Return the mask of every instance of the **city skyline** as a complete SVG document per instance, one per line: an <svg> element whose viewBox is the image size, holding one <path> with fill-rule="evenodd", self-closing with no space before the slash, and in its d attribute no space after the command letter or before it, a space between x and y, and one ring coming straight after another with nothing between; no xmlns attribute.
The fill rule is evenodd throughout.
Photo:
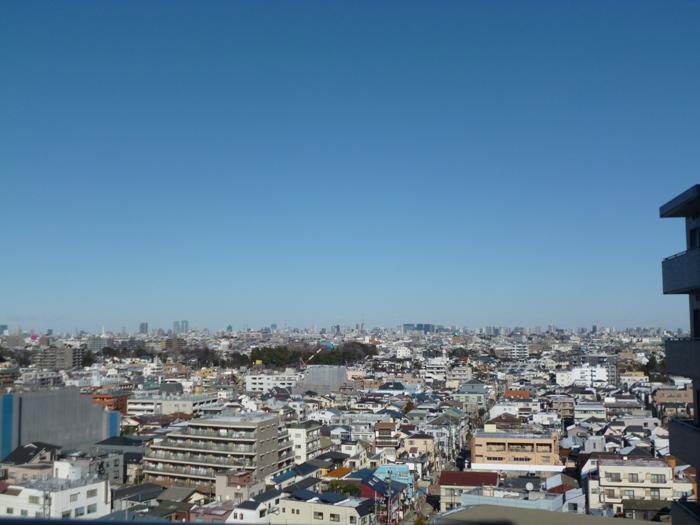
<svg viewBox="0 0 700 525"><path fill-rule="evenodd" d="M697 182L700 73L695 55L700 43L695 23L700 7L688 1L666 6L640 1L633 11L622 5L541 3L545 10L515 2L496 5L446 3L443 10L419 3L278 5L274 11L256 4L230 3L193 7L183 3L44 4L8 3L0 27L3 115L0 136L6 150L0 158L4 199L0 212L7 255L0 260L0 323L60 330L136 327L144 320L167 328L184 314L194 326L261 326L267 323L326 326L362 319L369 325L394 326L411 319L460 325L661 326L676 329L688 310L682 298L661 295L659 261L685 247L680 225L658 219L658 204Z"/></svg>

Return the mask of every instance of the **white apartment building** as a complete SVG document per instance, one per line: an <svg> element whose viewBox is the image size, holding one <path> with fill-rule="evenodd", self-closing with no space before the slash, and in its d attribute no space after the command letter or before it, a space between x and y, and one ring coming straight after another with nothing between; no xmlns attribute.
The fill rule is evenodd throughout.
<svg viewBox="0 0 700 525"><path fill-rule="evenodd" d="M455 366L447 371L446 388L453 389L458 389L461 384L469 381L473 378L472 368L467 365L463 365L459 366Z"/></svg>
<svg viewBox="0 0 700 525"><path fill-rule="evenodd" d="M608 367L597 365L592 366L586 363L585 365L573 368L569 370L559 371L556 374L556 383L560 386L569 386L574 385L592 387L607 384L609 379L608 372Z"/></svg>
<svg viewBox="0 0 700 525"><path fill-rule="evenodd" d="M66 519L96 519L111 513L111 493L108 481L102 481L81 479L75 480L53 478L47 480L24 482L20 485L10 485L4 492L0 493L0 516L4 518L43 518Z"/></svg>
<svg viewBox="0 0 700 525"><path fill-rule="evenodd" d="M592 474L588 479L588 497L590 510L607 510L619 514L624 514L624 500L645 500L652 501L656 500L671 501L692 494L693 486L690 480L681 474L678 478L674 478L674 470L665 461L658 459L636 458L619 459L599 459L597 474Z"/></svg>
<svg viewBox="0 0 700 525"><path fill-rule="evenodd" d="M294 453L294 459L296 464L300 464L314 458L320 454L320 433L321 425L315 421L303 421L305 422L293 423L286 426L292 443L292 449Z"/></svg>
<svg viewBox="0 0 700 525"><path fill-rule="evenodd" d="M150 415L157 415L179 413L191 414L195 416L200 416L206 413L210 409L221 406L217 394L181 395L166 395L146 393L136 395L127 399L127 414L131 416Z"/></svg>
<svg viewBox="0 0 700 525"><path fill-rule="evenodd" d="M449 360L443 356L444 357L429 358L424 364L422 371L423 378L428 383L432 383L436 381L446 381L449 364Z"/></svg>
<svg viewBox="0 0 700 525"><path fill-rule="evenodd" d="M604 405L605 404L593 402L583 402L575 404L574 408L574 420L577 424L592 417L598 419L607 420L607 411Z"/></svg>
<svg viewBox="0 0 700 525"><path fill-rule="evenodd" d="M245 384L247 392L254 392L265 393L274 388L280 388L293 389L301 379L302 375L293 369L286 369L284 373L275 373L253 374L245 376Z"/></svg>
<svg viewBox="0 0 700 525"><path fill-rule="evenodd" d="M374 510L374 503L370 499L349 497L334 493L326 493L322 494L310 493L299 498L291 497L280 500L278 512L269 514L271 525L305 525L316 524L320 525L328 523L343 525L374 525L376 521Z"/></svg>

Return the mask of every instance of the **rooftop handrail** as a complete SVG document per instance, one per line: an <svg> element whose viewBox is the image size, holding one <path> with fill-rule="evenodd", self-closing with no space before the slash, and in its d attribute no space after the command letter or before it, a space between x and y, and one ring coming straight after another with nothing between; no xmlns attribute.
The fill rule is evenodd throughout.
<svg viewBox="0 0 700 525"><path fill-rule="evenodd" d="M690 252L694 252L700 250L700 248L696 248L696 249L685 250L664 258L663 261L664 262L683 256Z"/></svg>

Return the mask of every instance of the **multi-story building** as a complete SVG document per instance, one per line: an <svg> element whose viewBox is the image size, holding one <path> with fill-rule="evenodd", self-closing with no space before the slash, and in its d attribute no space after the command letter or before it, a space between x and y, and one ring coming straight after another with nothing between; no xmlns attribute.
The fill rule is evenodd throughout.
<svg viewBox="0 0 700 525"><path fill-rule="evenodd" d="M254 374L246 375L245 379L246 391L251 392L265 393L275 388L283 388L292 390L302 378L301 374L292 369L288 369L283 373L276 373Z"/></svg>
<svg viewBox="0 0 700 525"><path fill-rule="evenodd" d="M92 479L79 479L75 480L55 478L25 482L21 484L7 486L0 494L0 516L15 518L43 518L80 519L93 520L109 514L111 510L111 494L108 481L99 481Z"/></svg>
<svg viewBox="0 0 700 525"><path fill-rule="evenodd" d="M440 476L438 483L440 490L440 511L445 512L461 506L461 495L476 487L492 486L493 487L498 486L499 480L498 473L494 472L454 471L443 471Z"/></svg>
<svg viewBox="0 0 700 525"><path fill-rule="evenodd" d="M451 389L457 389L461 384L471 380L473 376L472 368L467 365L463 365L459 366L455 366L447 371L446 388Z"/></svg>
<svg viewBox="0 0 700 525"><path fill-rule="evenodd" d="M187 425L168 433L165 438L150 446L144 458L143 472L147 480L161 484L194 486L213 492L217 474L233 469L251 471L255 480L265 480L290 469L294 461L292 446L287 430L280 426L278 416L262 413L247 413L239 415L204 418L189 421Z"/></svg>
<svg viewBox="0 0 700 525"><path fill-rule="evenodd" d="M148 393L135 393L127 401L127 414L131 416L150 415L158 415L180 413L198 416L205 414L207 410L220 406L217 394L199 394L195 395L181 394L172 394Z"/></svg>
<svg viewBox="0 0 700 525"><path fill-rule="evenodd" d="M391 421L380 421L375 424L375 431L374 442L376 450L388 448L396 450L400 444L400 433L395 422Z"/></svg>
<svg viewBox="0 0 700 525"><path fill-rule="evenodd" d="M321 435L320 433L321 425L315 421L303 421L305 422L292 423L287 425L288 432L293 446L294 455L294 459L297 464L301 464L319 455L321 450L320 439Z"/></svg>
<svg viewBox="0 0 700 525"><path fill-rule="evenodd" d="M576 423L579 423L590 418L594 418L605 421L607 418L607 409L603 403L591 402L582 402L576 404L574 408L574 419Z"/></svg>
<svg viewBox="0 0 700 525"><path fill-rule="evenodd" d="M447 376L447 372L449 364L449 360L444 356L431 358L423 364L422 374L424 381L431 384L435 382L445 383Z"/></svg>
<svg viewBox="0 0 700 525"><path fill-rule="evenodd" d="M51 370L39 370L33 369L21 373L13 385L19 390L25 390L42 389L63 386L63 379L62 375L55 371Z"/></svg>
<svg viewBox="0 0 700 525"><path fill-rule="evenodd" d="M528 472L557 472L562 471L564 467L559 457L559 436L558 432L528 433L494 432L476 431L473 436L471 444L471 469L478 470Z"/></svg>
<svg viewBox="0 0 700 525"><path fill-rule="evenodd" d="M375 503L367 498L356 498L330 492L322 493L316 493L308 491L300 491L280 500L278 512L270 513L269 524L274 525L307 525L316 524L321 525L327 523L343 525L373 525L377 522L374 511Z"/></svg>
<svg viewBox="0 0 700 525"><path fill-rule="evenodd" d="M68 448L76 448L119 435L121 414L93 405L90 398L81 396L78 389L66 388L52 390L3 394L0 398L0 426L4 429L0 433L0 457L5 457L13 450L22 444L36 441L45 442Z"/></svg>
<svg viewBox="0 0 700 525"><path fill-rule="evenodd" d="M608 383L608 367L600 365L591 365L587 363L581 366L571 368L571 370L556 372L556 383L561 386L569 386L573 384L580 386L585 386L589 387L596 386L601 386Z"/></svg>
<svg viewBox="0 0 700 525"><path fill-rule="evenodd" d="M87 352L85 348L81 345L72 346L66 345L64 346L49 346L41 348L33 357L33 362L38 368L52 370L65 370L80 367Z"/></svg>
<svg viewBox="0 0 700 525"><path fill-rule="evenodd" d="M662 264L663 290L664 294L687 294L689 298L690 338L667 340L665 344L666 357L665 362L668 373L691 378L693 382L694 407L698 407L700 395L700 206L700 185L695 185L660 207L660 217L665 218L685 218L686 250L665 259ZM700 469L700 410L695 410L694 419L674 420L669 424L671 453ZM681 501L673 504L672 515L674 525L696 524L700 523L700 510L697 505Z"/></svg>
<svg viewBox="0 0 700 525"><path fill-rule="evenodd" d="M603 510L622 516L625 512L625 501L670 501L691 495L693 490L693 483L684 477L674 478L674 469L661 459L633 458L599 459L597 472L588 477L588 491L589 511L595 512Z"/></svg>

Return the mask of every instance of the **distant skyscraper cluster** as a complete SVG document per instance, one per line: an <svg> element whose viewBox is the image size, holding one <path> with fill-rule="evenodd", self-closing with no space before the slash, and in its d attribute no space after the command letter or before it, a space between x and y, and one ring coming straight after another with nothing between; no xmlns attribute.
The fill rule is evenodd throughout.
<svg viewBox="0 0 700 525"><path fill-rule="evenodd" d="M176 335L181 333L185 333L189 331L189 322L186 320L183 320L179 321L174 321L173 324L173 334Z"/></svg>

